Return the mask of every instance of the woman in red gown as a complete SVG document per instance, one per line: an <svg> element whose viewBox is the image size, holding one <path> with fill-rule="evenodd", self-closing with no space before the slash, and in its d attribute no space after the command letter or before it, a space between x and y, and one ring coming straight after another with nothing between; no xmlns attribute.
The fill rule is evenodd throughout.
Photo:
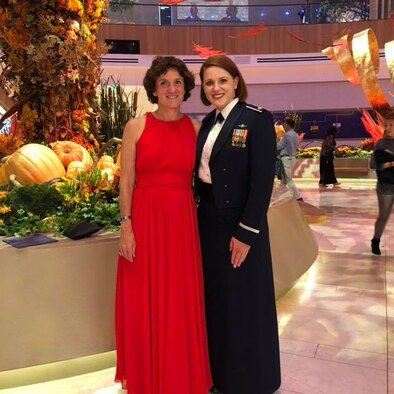
<svg viewBox="0 0 394 394"><path fill-rule="evenodd" d="M180 112L181 103L189 97L194 85L194 77L181 60L170 56L155 58L143 81L150 101L158 104L157 110L142 117L130 120L125 127L122 143L120 197L121 230L120 235L116 297L116 336L117 366L115 378L129 394L206 394L211 382L208 359L202 284L202 273L195 205L192 192L192 174L195 156L196 135L200 125Z"/></svg>

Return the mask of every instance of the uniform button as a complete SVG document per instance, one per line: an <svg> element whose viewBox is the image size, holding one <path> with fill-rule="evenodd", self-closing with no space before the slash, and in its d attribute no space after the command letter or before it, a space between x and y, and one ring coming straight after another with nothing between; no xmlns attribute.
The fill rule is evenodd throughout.
<svg viewBox="0 0 394 394"><path fill-rule="evenodd" d="M226 204L230 203L229 202L229 200L226 200Z"/></svg>
<svg viewBox="0 0 394 394"><path fill-rule="evenodd" d="M225 168L223 168L223 171L227 171L227 169Z"/></svg>
<svg viewBox="0 0 394 394"><path fill-rule="evenodd" d="M229 186L226 184L223 186L226 188Z"/></svg>

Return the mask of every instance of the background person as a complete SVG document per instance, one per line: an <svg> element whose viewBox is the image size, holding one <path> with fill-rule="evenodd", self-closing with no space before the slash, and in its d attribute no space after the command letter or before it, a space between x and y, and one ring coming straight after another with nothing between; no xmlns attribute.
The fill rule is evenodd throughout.
<svg viewBox="0 0 394 394"><path fill-rule="evenodd" d="M379 211L378 216L375 222L374 233L371 243L372 254L381 255L380 244L380 240L383 234L384 230L393 208L394 200L394 112L392 112L386 116L384 123L384 131L383 138L377 141L374 151L373 156L376 168L377 180L376 190L378 202L378 207Z"/></svg>
<svg viewBox="0 0 394 394"><path fill-rule="evenodd" d="M226 8L226 16L224 16L221 20L221 21L226 22L241 22L241 19L237 17L238 8L236 6L232 5Z"/></svg>
<svg viewBox="0 0 394 394"><path fill-rule="evenodd" d="M194 5L190 7L190 13L185 19L185 21L201 21L201 19L198 15L198 7Z"/></svg>
<svg viewBox="0 0 394 394"><path fill-rule="evenodd" d="M272 116L268 111L246 103L247 89L243 77L234 62L226 56L212 56L205 61L200 69L202 103L216 108L204 118L198 138L196 168L196 192L199 197L198 218L203 260L206 309L209 349L212 375L215 386L210 392L222 392L226 394L273 393L280 385L280 368L277 320L267 218L274 178L276 154L274 125Z"/></svg>
<svg viewBox="0 0 394 394"><path fill-rule="evenodd" d="M281 185L286 186L292 191L294 198L298 201L303 201L303 200L292 178L292 173L296 157L297 148L299 143L299 138L298 134L294 130L295 125L295 121L290 118L286 118L283 125L285 132L280 140L277 144L277 148L278 154L283 164L284 174L281 180Z"/></svg>
<svg viewBox="0 0 394 394"><path fill-rule="evenodd" d="M122 143L120 191L120 204L121 224L116 293L116 349L117 353L116 380L131 393L151 394L162 393L188 393L205 394L211 384L205 326L201 259L197 228L195 203L191 187L191 181L195 156L196 134L199 125L180 112L181 103L188 98L194 86L194 76L180 59L160 56L155 58L144 79L144 84L149 100L158 105L157 110L142 117L130 120L125 126Z"/></svg>
<svg viewBox="0 0 394 394"><path fill-rule="evenodd" d="M327 185L332 184L335 186L339 186L340 184L337 180L335 173L334 164L334 154L336 143L335 139L338 129L334 126L330 126L327 131L322 144L320 156L320 168L319 166L320 174L319 187L327 187Z"/></svg>

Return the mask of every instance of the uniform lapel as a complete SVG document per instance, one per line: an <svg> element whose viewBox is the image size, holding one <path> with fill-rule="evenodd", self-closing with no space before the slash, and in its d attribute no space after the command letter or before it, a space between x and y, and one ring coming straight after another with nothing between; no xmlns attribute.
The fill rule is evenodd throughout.
<svg viewBox="0 0 394 394"><path fill-rule="evenodd" d="M225 143L228 139L241 113L245 106L245 102L238 102L232 110L226 119L224 124L213 147L210 159L211 161L215 156L221 149Z"/></svg>

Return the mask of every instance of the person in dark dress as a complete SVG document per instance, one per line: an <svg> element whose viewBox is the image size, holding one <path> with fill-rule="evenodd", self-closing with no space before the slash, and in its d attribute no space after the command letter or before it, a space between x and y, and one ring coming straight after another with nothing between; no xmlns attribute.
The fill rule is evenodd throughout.
<svg viewBox="0 0 394 394"><path fill-rule="evenodd" d="M330 126L327 131L326 135L324 138L322 145L320 157L320 174L319 187L328 187L329 184L333 184L335 186L339 186L340 184L337 180L335 173L334 164L334 154L336 143L335 137L337 133L337 128L334 126Z"/></svg>
<svg viewBox="0 0 394 394"><path fill-rule="evenodd" d="M377 195L379 211L374 228L374 234L371 243L372 254L381 255L380 244L380 240L383 234L384 230L393 208L394 200L394 111L386 116L384 124L384 137L377 141L374 149L373 158L376 167L377 181L376 191Z"/></svg>
<svg viewBox="0 0 394 394"><path fill-rule="evenodd" d="M203 63L200 72L202 101L206 106L211 104L216 108L203 119L197 142L196 172L195 189L199 200L198 213L199 230L202 250L209 352L213 383L212 392L230 394L270 394L278 389L281 381L277 319L267 217L274 179L276 156L276 139L272 114L266 110L246 103L247 89L243 78L234 62L226 56L212 56Z"/></svg>

